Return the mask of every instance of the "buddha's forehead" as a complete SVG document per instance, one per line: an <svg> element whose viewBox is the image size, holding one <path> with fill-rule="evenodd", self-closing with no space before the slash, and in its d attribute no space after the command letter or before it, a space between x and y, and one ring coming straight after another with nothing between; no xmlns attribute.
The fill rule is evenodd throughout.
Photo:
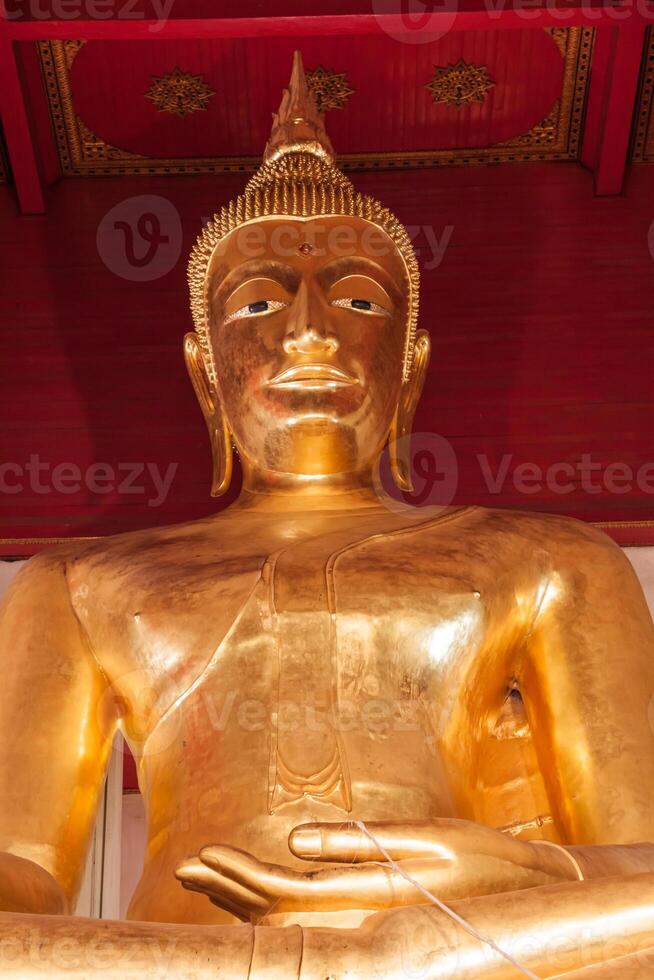
<svg viewBox="0 0 654 980"><path fill-rule="evenodd" d="M226 278L238 270L256 269L257 263L269 265L290 266L300 272L316 272L328 265L336 264L344 275L368 272L374 276L376 268L394 283L398 292L403 293L406 288L406 269L401 254L393 241L383 229L366 219L352 216L326 215L305 218L281 216L260 218L243 224L226 236L214 254L209 270L210 292L214 292Z"/></svg>

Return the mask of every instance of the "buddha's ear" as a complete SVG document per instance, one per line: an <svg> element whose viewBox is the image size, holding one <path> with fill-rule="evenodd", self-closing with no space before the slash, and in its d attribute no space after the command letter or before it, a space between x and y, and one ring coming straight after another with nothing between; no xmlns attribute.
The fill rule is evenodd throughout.
<svg viewBox="0 0 654 980"><path fill-rule="evenodd" d="M233 459L232 455L231 434L223 415L217 393L212 387L196 334L192 332L184 337L184 353L187 370L206 423L211 445L213 469L211 496L220 496L226 492L231 482Z"/></svg>
<svg viewBox="0 0 654 980"><path fill-rule="evenodd" d="M393 421L389 438L389 446L391 469L394 481L399 489L408 492L413 490L411 475L411 434L415 413L423 388L429 363L431 351L430 337L427 331L421 330L417 332L410 375L403 383L395 416Z"/></svg>
<svg viewBox="0 0 654 980"><path fill-rule="evenodd" d="M213 416L215 412L217 398L216 393L212 391L204 360L197 336L193 331L184 336L184 356L188 373L204 417Z"/></svg>

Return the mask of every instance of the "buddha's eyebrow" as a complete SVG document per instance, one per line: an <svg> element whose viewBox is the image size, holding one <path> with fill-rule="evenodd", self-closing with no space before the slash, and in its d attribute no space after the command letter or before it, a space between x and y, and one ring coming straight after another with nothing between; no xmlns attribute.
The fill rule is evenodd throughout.
<svg viewBox="0 0 654 980"><path fill-rule="evenodd" d="M367 276L372 279L382 288L389 298L389 302L399 305L401 298L400 291L386 271L376 263L363 256L352 256L335 260L322 268L317 277L324 289L328 289L340 280L350 276L357 275Z"/></svg>
<svg viewBox="0 0 654 980"><path fill-rule="evenodd" d="M300 277L297 271L290 266L270 260L251 260L240 265L229 273L219 284L214 294L214 301L220 303L226 302L233 292L250 279L267 278L277 282L290 293L296 292Z"/></svg>

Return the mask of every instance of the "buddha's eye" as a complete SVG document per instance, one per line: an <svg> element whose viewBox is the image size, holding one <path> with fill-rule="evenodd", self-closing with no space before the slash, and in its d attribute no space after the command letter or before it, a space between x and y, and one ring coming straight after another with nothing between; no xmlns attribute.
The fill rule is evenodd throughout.
<svg viewBox="0 0 654 980"><path fill-rule="evenodd" d="M340 308L352 309L367 314L383 315L389 317L391 316L390 311L376 303L365 299L355 298L344 298L331 300L331 305Z"/></svg>
<svg viewBox="0 0 654 980"><path fill-rule="evenodd" d="M234 312L227 315L224 319L223 323L228 323L239 318L263 316L280 310L286 308L289 304L285 302L276 300L261 300L246 305Z"/></svg>

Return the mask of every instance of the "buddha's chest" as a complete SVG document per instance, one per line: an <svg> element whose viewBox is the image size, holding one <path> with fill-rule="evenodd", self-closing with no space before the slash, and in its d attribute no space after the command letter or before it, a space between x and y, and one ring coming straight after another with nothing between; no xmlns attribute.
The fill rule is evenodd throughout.
<svg viewBox="0 0 654 980"><path fill-rule="evenodd" d="M346 714L362 702L384 700L391 704L433 698L440 687L456 688L458 679L480 653L491 625L484 598L485 584L477 589L474 574L467 576L462 568L453 569L447 560L414 547L406 553L394 541L363 541L337 552L316 546L273 553L262 560L260 570L213 645L192 686L210 693L228 690L246 698L273 701L274 715L293 714L295 705L302 705L306 713L329 711ZM205 636L212 611L209 607L201 625ZM229 579L224 583L227 594L236 590Z"/></svg>
<svg viewBox="0 0 654 980"><path fill-rule="evenodd" d="M490 611L497 622L496 583L486 561L477 560L439 529L413 528L390 533L371 521L369 526L350 528L254 554L236 549L212 561L180 559L179 564L144 568L118 590L82 611L107 676L115 680L121 699L146 712L145 729L201 681L243 692L258 684L273 684L282 702L302 694L309 700L321 700L326 690L337 691L340 699L359 698L365 690L373 696L411 697L435 684L452 681L479 650L490 628Z"/></svg>
<svg viewBox="0 0 654 980"><path fill-rule="evenodd" d="M224 798L236 801L255 792L269 814L305 798L351 811L358 787L375 781L379 794L385 784L420 793L426 771L439 766L439 743L457 709L458 694L482 647L487 624L480 592L452 579L407 563L404 568L352 554L342 560L316 567L283 561L283 556L271 556L202 670L169 710L148 741L148 751L156 756L161 752L166 771L184 771L184 780L233 786ZM204 792L200 784L190 795Z"/></svg>

